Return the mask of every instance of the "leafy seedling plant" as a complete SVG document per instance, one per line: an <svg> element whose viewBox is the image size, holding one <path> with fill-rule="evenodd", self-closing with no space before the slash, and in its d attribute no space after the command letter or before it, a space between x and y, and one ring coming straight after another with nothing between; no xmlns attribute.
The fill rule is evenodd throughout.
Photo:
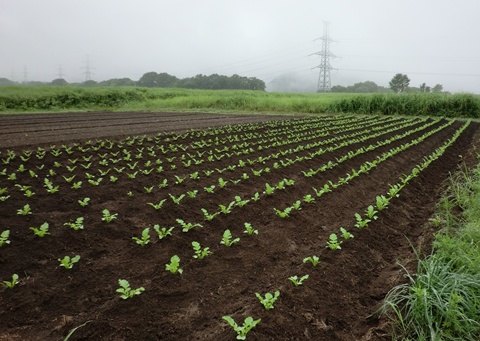
<svg viewBox="0 0 480 341"><path fill-rule="evenodd" d="M330 234L329 239L327 242L327 246L325 246L329 248L332 250L340 250L342 241L339 241L337 236L335 233L331 233L333 234Z"/></svg>
<svg viewBox="0 0 480 341"><path fill-rule="evenodd" d="M319 261L319 257L314 255L310 257L310 256L303 259L303 263L312 262L310 263L314 266L318 265Z"/></svg>
<svg viewBox="0 0 480 341"><path fill-rule="evenodd" d="M309 278L309 274L305 275L300 278L297 277L299 276L292 276L288 278L293 284L297 287L303 284L304 281Z"/></svg>
<svg viewBox="0 0 480 341"><path fill-rule="evenodd" d="M77 255L75 257L71 258L68 256L66 256L62 259L58 259L59 263L60 261L60 266L65 268L66 269L72 269L73 265L79 261L81 256Z"/></svg>
<svg viewBox="0 0 480 341"><path fill-rule="evenodd" d="M88 206L90 199L91 198L87 197L86 198L79 200L78 201L79 204L83 207L84 207Z"/></svg>
<svg viewBox="0 0 480 341"><path fill-rule="evenodd" d="M340 228L341 236L345 239L347 240L348 239L354 238L354 235L346 230L345 228L341 227Z"/></svg>
<svg viewBox="0 0 480 341"><path fill-rule="evenodd" d="M270 310L274 308L274 304L280 295L280 293L278 290L272 295L271 293L267 292L265 295L265 297L263 297L258 293L255 294L258 299L259 299L260 303L264 306L266 310Z"/></svg>
<svg viewBox="0 0 480 341"><path fill-rule="evenodd" d="M168 227L170 228L165 227L161 227L157 224L153 227L156 232L157 232L159 240L160 239L162 239L170 235L171 237L171 233L175 227Z"/></svg>
<svg viewBox="0 0 480 341"><path fill-rule="evenodd" d="M134 239L136 243L141 246L144 246L148 244L150 240L150 230L149 228L145 228L142 232L141 237L132 237L133 241Z"/></svg>
<svg viewBox="0 0 480 341"><path fill-rule="evenodd" d="M220 244L222 244L228 247L232 246L234 244L239 242L240 240L240 238L238 238L232 239L232 235L229 229L228 229L224 231L222 240L221 240Z"/></svg>
<svg viewBox="0 0 480 341"><path fill-rule="evenodd" d="M103 215L102 220L108 223L109 223L118 217L118 213L112 214L108 209L104 209L102 212Z"/></svg>
<svg viewBox="0 0 480 341"><path fill-rule="evenodd" d="M199 228L203 227L201 224L197 223L186 223L184 220L180 219L176 219L177 223L179 223L180 224L182 228L182 232L188 232L192 229L196 227L200 227Z"/></svg>
<svg viewBox="0 0 480 341"><path fill-rule="evenodd" d="M8 239L10 234L10 230L4 230L0 235L0 247L4 246L2 245L10 244L10 240Z"/></svg>
<svg viewBox="0 0 480 341"><path fill-rule="evenodd" d="M195 254L193 257L193 258L198 259L202 259L206 257L212 253L212 252L209 251L209 247L206 247L202 249L200 243L193 241L192 244L193 249L195 253Z"/></svg>
<svg viewBox="0 0 480 341"><path fill-rule="evenodd" d="M14 287L15 285L19 283L19 276L17 274L13 274L12 276L12 280L10 281L2 281L2 285L6 287L6 288L10 288L10 289Z"/></svg>
<svg viewBox="0 0 480 341"><path fill-rule="evenodd" d="M120 286L116 291L122 295L119 296L123 299L128 299L134 297L135 295L139 295L145 290L142 286L136 289L131 289L130 285L128 281L123 279L119 279L118 282Z"/></svg>
<svg viewBox="0 0 480 341"><path fill-rule="evenodd" d="M250 316L246 318L245 318L244 322L242 326L240 326L236 323L232 317L227 315L228 316L223 316L222 319L226 321L233 329L237 334L236 340L246 340L247 335L250 330L254 328L259 322L260 324L261 319L255 320Z"/></svg>
<svg viewBox="0 0 480 341"><path fill-rule="evenodd" d="M30 230L32 230L36 236L40 237L44 237L46 235L51 233L48 232L49 228L49 224L46 222L45 222L38 228L34 227L30 227Z"/></svg>
<svg viewBox="0 0 480 341"><path fill-rule="evenodd" d="M84 219L83 217L80 217L76 219L75 222L68 222L63 225L70 227L76 231L84 228L84 227L83 223Z"/></svg>
<svg viewBox="0 0 480 341"><path fill-rule="evenodd" d="M20 215L28 215L32 214L31 209L29 204L27 204L23 206L23 208L17 210L17 214Z"/></svg>
<svg viewBox="0 0 480 341"><path fill-rule="evenodd" d="M177 273L181 274L183 273L183 269L180 268L180 260L179 256L175 255L171 257L170 262L171 263L166 264L166 270L169 271L174 274Z"/></svg>
<svg viewBox="0 0 480 341"><path fill-rule="evenodd" d="M251 223L246 222L244 223L245 229L244 233L249 234L247 235L252 235L254 234L258 235L258 230L253 228L253 225L252 227Z"/></svg>
<svg viewBox="0 0 480 341"><path fill-rule="evenodd" d="M367 227L371 220L367 218L363 219L361 215L359 213L355 213L354 215L356 220L356 222L355 226L358 228L362 228Z"/></svg>

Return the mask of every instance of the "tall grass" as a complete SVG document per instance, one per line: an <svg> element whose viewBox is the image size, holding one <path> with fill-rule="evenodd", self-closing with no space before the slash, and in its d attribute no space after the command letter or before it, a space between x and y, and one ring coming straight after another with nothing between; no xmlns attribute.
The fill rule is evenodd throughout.
<svg viewBox="0 0 480 341"><path fill-rule="evenodd" d="M437 214L432 220L444 229L436 236L432 255L424 259L419 259L416 276L407 273L408 283L400 285L391 290L387 296L382 311L394 319L403 339L420 340L480 340L480 163L473 172L465 171L454 176L449 190L441 201Z"/></svg>
<svg viewBox="0 0 480 341"><path fill-rule="evenodd" d="M39 111L57 111L77 109L82 110L122 110L139 111L186 110L228 112L291 113L342 113L395 115L438 116L480 118L480 98L474 95L466 94L447 95L443 94L379 94L309 93L271 93L259 91L235 90L205 90L123 87L76 87L72 86L60 87L18 87L0 87L0 112Z"/></svg>

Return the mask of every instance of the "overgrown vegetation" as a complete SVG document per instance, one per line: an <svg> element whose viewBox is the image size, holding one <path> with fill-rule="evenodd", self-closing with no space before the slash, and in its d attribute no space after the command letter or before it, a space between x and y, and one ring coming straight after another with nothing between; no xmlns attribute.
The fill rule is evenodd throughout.
<svg viewBox="0 0 480 341"><path fill-rule="evenodd" d="M3 87L0 96L0 112L30 112L80 110L94 110L151 111L171 110L188 111L192 110L215 111L294 113L348 113L394 115L394 114L480 118L480 97L470 94L410 93L397 94L385 93L367 94L327 93L270 93L262 91L234 90L200 90L172 88L116 87L77 87L73 86L57 87L18 87Z"/></svg>
<svg viewBox="0 0 480 341"><path fill-rule="evenodd" d="M467 170L453 177L450 188L440 202L438 211L431 221L434 225L442 228L436 237L433 247L433 253L425 259L418 260L417 275L407 274L409 282L393 288L387 296L382 311L393 318L399 332L404 339L419 340L476 340L480 339L480 209L480 163L471 173Z"/></svg>

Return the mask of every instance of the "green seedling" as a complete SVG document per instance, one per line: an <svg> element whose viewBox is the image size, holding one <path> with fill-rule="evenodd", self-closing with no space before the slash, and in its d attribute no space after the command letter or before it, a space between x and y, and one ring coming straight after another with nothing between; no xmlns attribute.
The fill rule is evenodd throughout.
<svg viewBox="0 0 480 341"><path fill-rule="evenodd" d="M244 233L248 234L249 235L255 234L258 235L258 230L253 228L251 224L252 223L245 222L244 224L245 228Z"/></svg>
<svg viewBox="0 0 480 341"><path fill-rule="evenodd" d="M4 246L2 245L10 244L10 240L8 239L10 234L10 230L4 230L0 235L0 247Z"/></svg>
<svg viewBox="0 0 480 341"><path fill-rule="evenodd" d="M369 219L373 219L374 220L378 219L378 216L375 214L379 212L378 211L377 212L371 204L367 209L365 214Z"/></svg>
<svg viewBox="0 0 480 341"><path fill-rule="evenodd" d="M220 204L219 203L220 212L224 214L228 214L231 213L231 212L234 207L236 202L235 201L228 203L228 206L227 206Z"/></svg>
<svg viewBox="0 0 480 341"><path fill-rule="evenodd" d="M206 220L209 221L213 220L216 216L220 214L220 212L218 211L214 213L210 214L206 209L202 208L201 209L202 213L203 213Z"/></svg>
<svg viewBox="0 0 480 341"><path fill-rule="evenodd" d="M243 200L242 200L240 196L235 196L235 203L238 207L242 207L249 203L251 201L247 199Z"/></svg>
<svg viewBox="0 0 480 341"><path fill-rule="evenodd" d="M212 185L208 187L204 187L204 190L208 193L214 193L215 185Z"/></svg>
<svg viewBox="0 0 480 341"><path fill-rule="evenodd" d="M267 182L265 185L265 189L264 193L267 195L272 195L274 193L275 189L275 187L270 185Z"/></svg>
<svg viewBox="0 0 480 341"><path fill-rule="evenodd" d="M196 196L198 192L198 190L195 190L191 191L187 191L187 196L188 194L189 198L193 199L197 197Z"/></svg>
<svg viewBox="0 0 480 341"><path fill-rule="evenodd" d="M144 189L147 194L151 194L153 192L154 188L154 186L150 186L152 187L144 187Z"/></svg>
<svg viewBox="0 0 480 341"><path fill-rule="evenodd" d="M134 297L135 295L139 295L145 290L142 286L136 289L131 289L129 282L127 280L119 279L118 282L120 286L121 287L115 291L119 293L121 293L120 297L123 299L128 299Z"/></svg>
<svg viewBox="0 0 480 341"><path fill-rule="evenodd" d="M160 188L164 188L168 187L168 181L169 180L165 179L157 186Z"/></svg>
<svg viewBox="0 0 480 341"><path fill-rule="evenodd" d="M345 228L341 227L340 228L341 236L345 239L347 240L348 239L354 238L354 235L346 230Z"/></svg>
<svg viewBox="0 0 480 341"><path fill-rule="evenodd" d="M83 182L81 181L77 181L79 182L74 182L71 187L73 189L80 189L81 187Z"/></svg>
<svg viewBox="0 0 480 341"><path fill-rule="evenodd" d="M371 222L371 220L367 218L363 219L361 215L359 213L355 213L356 224L354 225L358 228L363 228L368 226L369 222Z"/></svg>
<svg viewBox="0 0 480 341"><path fill-rule="evenodd" d="M109 223L115 219L117 219L118 213L112 214L108 209L104 209L102 212L103 215L102 220L108 223Z"/></svg>
<svg viewBox="0 0 480 341"><path fill-rule="evenodd" d="M174 274L178 272L180 274L184 273L183 272L183 269L180 268L180 258L176 255L175 255L171 257L170 262L170 263L165 265L167 270Z"/></svg>
<svg viewBox="0 0 480 341"><path fill-rule="evenodd" d="M219 186L221 188L227 187L226 186L228 182L229 181L224 181L223 178L219 178L218 180Z"/></svg>
<svg viewBox="0 0 480 341"><path fill-rule="evenodd" d="M65 268L66 269L72 269L73 265L79 261L81 256L77 255L75 257L71 258L68 256L66 256L62 259L58 259L59 263L60 261L60 266Z"/></svg>
<svg viewBox="0 0 480 341"><path fill-rule="evenodd" d="M17 210L17 214L20 215L28 215L32 214L31 209L29 204L27 204L23 206L23 208Z"/></svg>
<svg viewBox="0 0 480 341"><path fill-rule="evenodd" d="M315 202L315 198L310 194L308 194L303 197L303 201L307 203L313 203Z"/></svg>
<svg viewBox="0 0 480 341"><path fill-rule="evenodd" d="M211 254L212 252L209 251L209 247L206 247L202 249L200 243L193 241L192 244L193 249L195 253L196 254L192 257L198 259L202 259Z"/></svg>
<svg viewBox="0 0 480 341"><path fill-rule="evenodd" d="M258 192L257 191L251 199L252 200L255 202L257 202L260 198L260 196Z"/></svg>
<svg viewBox="0 0 480 341"><path fill-rule="evenodd" d="M381 210L386 209L389 203L389 199L388 199L383 195L376 197L376 205L377 209L381 211Z"/></svg>
<svg viewBox="0 0 480 341"><path fill-rule="evenodd" d="M331 233L333 234L330 234L329 239L327 242L327 246L325 246L329 248L332 250L340 250L342 241L338 241L338 238L336 234L335 233Z"/></svg>
<svg viewBox="0 0 480 341"><path fill-rule="evenodd" d="M64 224L64 225L69 227L75 230L79 230L84 228L84 227L83 223L84 219L83 217L79 217L73 222L68 222Z"/></svg>
<svg viewBox="0 0 480 341"><path fill-rule="evenodd" d="M15 285L19 283L19 276L17 274L13 274L12 277L12 281L2 281L2 285L6 287L6 288L10 288L10 289L14 287Z"/></svg>
<svg viewBox="0 0 480 341"><path fill-rule="evenodd" d="M303 284L304 281L309 278L309 274L305 275L300 278L297 277L299 276L292 276L288 278L293 284L297 287Z"/></svg>
<svg viewBox="0 0 480 341"><path fill-rule="evenodd" d="M274 308L274 304L280 295L280 293L278 290L272 295L272 294L267 292L265 295L265 297L263 297L258 293L255 294L258 299L259 299L260 303L264 306L266 310L270 310Z"/></svg>
<svg viewBox="0 0 480 341"><path fill-rule="evenodd" d="M310 256L312 257L307 257L303 259L303 263L312 262L310 263L314 266L318 265L319 261L319 257L317 256Z"/></svg>
<svg viewBox="0 0 480 341"><path fill-rule="evenodd" d="M162 239L170 235L174 228L174 227L167 228L165 227L161 227L157 224L153 226L154 230L157 232L159 240L160 239Z"/></svg>
<svg viewBox="0 0 480 341"><path fill-rule="evenodd" d="M30 227L30 231L31 229L34 233L36 235L39 237L43 237L48 234L51 234L48 232L49 228L49 224L46 222L45 222L38 228L34 227Z"/></svg>
<svg viewBox="0 0 480 341"><path fill-rule="evenodd" d="M142 232L141 237L132 237L133 241L134 239L136 243L141 246L144 246L148 244L150 240L150 236L149 234L150 230L149 228L145 228Z"/></svg>
<svg viewBox="0 0 480 341"><path fill-rule="evenodd" d="M91 198L87 197L86 198L78 200L78 203L83 207L84 207L88 206L90 199Z"/></svg>
<svg viewBox="0 0 480 341"><path fill-rule="evenodd" d="M188 232L192 229L196 227L203 227L201 224L197 223L186 223L184 220L180 219L176 219L177 223L179 223L180 224L182 228L182 232Z"/></svg>
<svg viewBox="0 0 480 341"><path fill-rule="evenodd" d="M234 321L232 317L227 315L228 316L223 316L222 319L226 321L233 329L237 334L236 340L246 340L247 335L249 331L255 327L259 322L260 324L261 319L255 320L250 316L246 318L245 318L244 322L242 326L240 326Z"/></svg>
<svg viewBox="0 0 480 341"><path fill-rule="evenodd" d="M240 240L240 238L236 238L232 240L232 235L229 229L228 229L224 231L222 240L221 240L220 244L222 244L228 247L229 247L234 244L239 242Z"/></svg>
<svg viewBox="0 0 480 341"><path fill-rule="evenodd" d="M294 207L288 207L283 210L281 210L274 208L275 213L281 218L287 218L291 212L293 208Z"/></svg>
<svg viewBox="0 0 480 341"><path fill-rule="evenodd" d="M293 203L291 207L296 210L301 210L301 202L302 201L298 200L297 201Z"/></svg>
<svg viewBox="0 0 480 341"><path fill-rule="evenodd" d="M168 194L169 196L175 204L179 205L181 200L185 197L185 194L182 194L177 198L171 194L170 193Z"/></svg>
<svg viewBox="0 0 480 341"><path fill-rule="evenodd" d="M159 202L155 204L155 203L148 202L147 204L151 206L156 210L160 210L158 209L162 208L163 204L165 203L167 199L166 198L159 201Z"/></svg>

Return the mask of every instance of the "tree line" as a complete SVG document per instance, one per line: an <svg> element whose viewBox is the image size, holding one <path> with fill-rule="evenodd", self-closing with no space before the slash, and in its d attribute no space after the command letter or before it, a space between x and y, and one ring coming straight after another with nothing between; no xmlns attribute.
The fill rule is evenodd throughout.
<svg viewBox="0 0 480 341"><path fill-rule="evenodd" d="M369 81L361 82L348 86L344 86L336 85L331 88L331 92L346 93L392 93L390 92L399 93L444 93L442 84L437 84L432 87L426 85L426 83L422 83L417 87L410 87L410 80L406 74L397 73L391 80L388 87L379 86L375 82Z"/></svg>
<svg viewBox="0 0 480 341"><path fill-rule="evenodd" d="M243 90L256 90L265 91L266 85L264 81L254 77L245 77L235 74L231 76L220 75L216 74L208 75L199 74L195 76L181 79L167 73L146 72L137 82L128 78L116 78L98 82L91 80L81 83L71 85L92 86L135 86L157 88L178 88L201 89L218 90L222 89ZM25 85L46 85L61 86L70 85L66 79L56 79L49 83L39 82L29 82ZM20 84L4 78L0 78L0 86L11 86Z"/></svg>

